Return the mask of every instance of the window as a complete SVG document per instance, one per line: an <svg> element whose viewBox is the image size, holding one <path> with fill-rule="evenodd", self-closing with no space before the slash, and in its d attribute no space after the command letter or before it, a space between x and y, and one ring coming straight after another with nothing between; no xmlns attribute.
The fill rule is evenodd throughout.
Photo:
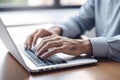
<svg viewBox="0 0 120 80"><path fill-rule="evenodd" d="M31 6L50 6L54 5L54 0L28 0L28 5Z"/></svg>
<svg viewBox="0 0 120 80"><path fill-rule="evenodd" d="M69 6L72 5L70 6L81 5L83 4L87 1L85 0L60 0L61 5L64 6Z"/></svg>
<svg viewBox="0 0 120 80"><path fill-rule="evenodd" d="M0 5L3 6L50 6L54 4L54 0L0 0Z"/></svg>
<svg viewBox="0 0 120 80"><path fill-rule="evenodd" d="M36 7L36 9L41 8L66 8L64 7L70 8L68 7L72 8L74 6L75 7L76 5L76 7L81 5L85 3L86 0L0 0L0 10L3 10L1 9L5 10L5 9L9 10L16 9L16 10L23 9L33 9L31 8L35 9Z"/></svg>

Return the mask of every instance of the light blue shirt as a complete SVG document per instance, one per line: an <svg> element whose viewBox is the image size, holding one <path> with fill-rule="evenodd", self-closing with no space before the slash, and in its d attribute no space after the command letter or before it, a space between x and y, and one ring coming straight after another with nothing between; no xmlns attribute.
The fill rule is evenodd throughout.
<svg viewBox="0 0 120 80"><path fill-rule="evenodd" d="M74 38L85 33L85 31L90 30L95 27L96 31L96 37L94 38L90 38L91 44L92 44L93 52L93 56L98 57L107 57L113 59L117 61L120 61L120 0L88 0L80 9L78 14L75 16L74 16L68 20L61 24L62 25L61 27L63 30L63 36L68 37Z"/></svg>

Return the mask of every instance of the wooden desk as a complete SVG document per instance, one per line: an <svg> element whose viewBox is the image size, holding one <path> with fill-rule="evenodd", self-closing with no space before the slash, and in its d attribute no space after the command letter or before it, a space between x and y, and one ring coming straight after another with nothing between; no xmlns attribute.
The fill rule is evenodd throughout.
<svg viewBox="0 0 120 80"><path fill-rule="evenodd" d="M120 80L120 63L108 60L98 62L97 64L93 64L89 65L80 66L64 69L57 70L45 72L33 74L29 74L13 57L7 53L7 50L1 41L0 42L0 80ZM27 27L23 29L23 27L19 27L21 28L10 28L9 30L13 36L13 34L13 32L15 37L13 38L21 39L22 36L23 34L22 32L27 35L26 30L28 31L32 31L33 29ZM17 35L15 33L16 31L18 35ZM19 35L21 37L17 37ZM15 40L18 41L20 40ZM19 33L20 31L21 33Z"/></svg>

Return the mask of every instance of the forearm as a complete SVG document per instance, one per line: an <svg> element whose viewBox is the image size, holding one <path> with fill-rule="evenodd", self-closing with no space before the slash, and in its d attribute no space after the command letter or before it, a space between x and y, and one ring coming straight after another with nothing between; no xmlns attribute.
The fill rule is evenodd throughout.
<svg viewBox="0 0 120 80"><path fill-rule="evenodd" d="M59 24L61 28L63 31L62 36L72 38L76 38L81 35L85 33L85 31L90 30L94 27L95 24L94 21L95 23L94 18L95 18L94 13L94 0L89 0L83 5L82 6L79 10L78 13L67 20L66 20L60 24Z"/></svg>

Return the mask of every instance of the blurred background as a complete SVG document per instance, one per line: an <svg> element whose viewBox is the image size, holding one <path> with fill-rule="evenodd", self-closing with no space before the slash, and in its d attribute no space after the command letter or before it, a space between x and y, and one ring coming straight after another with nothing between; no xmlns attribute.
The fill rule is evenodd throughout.
<svg viewBox="0 0 120 80"><path fill-rule="evenodd" d="M77 6L85 3L86 0L0 0L0 5L1 7L6 6L53 6L57 4L61 6Z"/></svg>
<svg viewBox="0 0 120 80"><path fill-rule="evenodd" d="M77 13L79 9L86 1L87 0L0 0L0 16L5 23L5 25L10 26L26 25L33 24L50 23L58 23L68 19L70 17Z"/></svg>
<svg viewBox="0 0 120 80"><path fill-rule="evenodd" d="M56 23L54 24L58 23L58 24L65 21L66 20L67 20L72 16L73 16L78 13L78 12L80 8L87 0L0 0L0 19L1 17L4 23L7 27L16 27L20 26L37 25L47 24ZM88 33L88 34L90 37L93 36L93 32L94 32L93 30L91 35L91 33Z"/></svg>

